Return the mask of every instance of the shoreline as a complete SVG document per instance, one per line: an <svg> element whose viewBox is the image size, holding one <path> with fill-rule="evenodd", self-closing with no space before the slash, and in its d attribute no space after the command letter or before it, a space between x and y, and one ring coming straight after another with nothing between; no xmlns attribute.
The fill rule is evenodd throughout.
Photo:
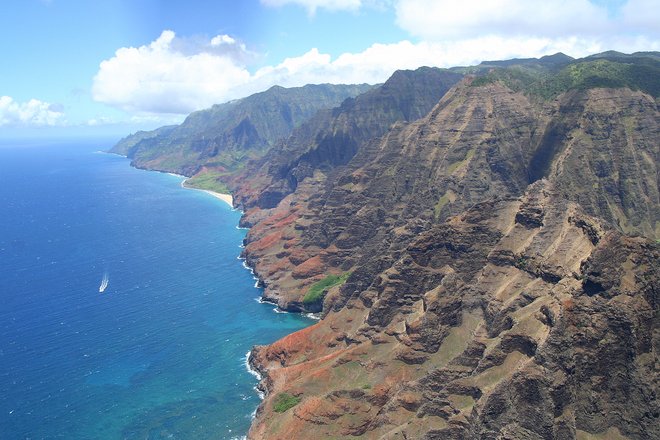
<svg viewBox="0 0 660 440"><path fill-rule="evenodd" d="M198 188L186 185L186 181L190 178L189 177L179 174L172 172L154 169L140 168L132 164L129 166L131 166L137 169L142 169L148 171L154 171L171 175L172 176L184 179L181 183L181 188L202 191L214 197L223 201L229 205L234 210L233 200L233 196L230 194L219 193L214 191ZM117 153L109 151L98 150L97 153L113 154L122 157L129 159L127 156Z"/></svg>
<svg viewBox="0 0 660 440"><path fill-rule="evenodd" d="M258 412L266 398L267 392L265 388L266 372L251 362L253 353L256 345L252 345L251 349L245 354L244 361L245 371L255 379L257 380L257 384L253 388L254 392L261 401L250 415L251 416L250 429L252 428ZM130 164L130 166L138 170L153 171L167 174L181 179L180 186L184 189L202 191L228 204L232 210L237 210L244 214L242 210L234 207L232 194L225 194L206 189L198 188L191 186L186 183L189 177L175 173L156 169L143 168ZM274 305L273 313L289 313L296 314L311 321L308 325L314 325L314 321L317 322L321 320L320 314L306 313L299 311L291 311L280 309L277 303L269 300L264 296L263 289L256 300L261 304ZM254 288L259 289L262 282L256 273L254 268L247 264L247 260L240 255L238 257L242 262L243 267L251 272L252 276L255 281ZM249 230L251 227L240 227L240 221L236 228L239 229ZM126 156L117 153L103 152L126 158ZM247 438L247 434L236 438L241 440Z"/></svg>
<svg viewBox="0 0 660 440"><path fill-rule="evenodd" d="M233 198L231 194L227 194L219 193L214 191L198 188L193 187L186 184L187 178L181 182L181 187L185 189L195 190L204 192L228 204L232 209L234 208L233 203ZM184 176L177 176L180 177L186 177ZM173 173L168 173L171 174Z"/></svg>

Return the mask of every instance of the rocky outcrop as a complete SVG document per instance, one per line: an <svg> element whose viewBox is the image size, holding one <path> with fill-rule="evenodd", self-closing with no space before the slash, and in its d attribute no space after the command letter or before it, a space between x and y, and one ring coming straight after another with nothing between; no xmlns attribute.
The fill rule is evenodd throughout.
<svg viewBox="0 0 660 440"><path fill-rule="evenodd" d="M400 251L412 236L437 221L489 197L522 193L528 181L522 154L533 138L527 128L503 147L500 137L510 122L522 127L533 127L532 106L524 97L496 84L484 90L473 88L465 83L449 92L428 116L408 126L397 125L381 139L365 144L348 165L329 176L320 172L302 181L297 190L269 212L267 220L254 222L247 240L246 255L254 261L268 288L266 296L279 299L280 306L286 307L301 290L290 275L297 265L290 257L291 251L275 251L280 243L272 239L284 230L280 218L285 217L291 221L285 233L293 249L306 254L309 258L318 256L328 273L347 271L368 256L386 255L396 259L396 248ZM275 271L271 259L274 252L282 271ZM254 213L248 209L246 218L255 218Z"/></svg>
<svg viewBox="0 0 660 440"><path fill-rule="evenodd" d="M323 311L321 322L251 352L250 363L265 377L260 386L267 393L248 436L253 439L325 438L506 439L651 439L660 437L657 392L658 307L660 194L658 177L660 120L660 53L606 53L576 61L561 54L540 59L510 60L448 70L428 69L397 73L383 85L312 117L238 174L223 177L244 212L241 225L250 227L243 255L265 286L264 298L289 311ZM217 142L255 142L262 130L250 121L233 125L232 135ZM304 299L311 286L330 275L345 282L329 286L312 304ZM272 410L279 395L296 405ZM212 157L202 145L196 161ZM153 137L143 133L135 146Z"/></svg>
<svg viewBox="0 0 660 440"><path fill-rule="evenodd" d="M328 115L322 112L315 118L298 129L287 142L270 152L256 169L249 166L237 184L236 203L246 210L241 224L251 227L246 243L244 255L267 289L263 297L290 311L299 311L303 307L301 301L307 288L325 275L342 273L351 268L348 259L344 265L336 264L340 259L348 257L348 253L325 243L315 242L316 238L310 236L308 229L317 225L323 201L318 196L326 197L336 179L368 153L361 151L370 149L367 140L385 132L390 125L400 119L419 117L430 110L447 89L459 79L461 75L439 69L423 69L398 72L382 86L343 104L332 112L334 116L321 125ZM314 141L336 131L340 127L349 127L350 145L360 145L347 164L320 162L309 163L305 166L312 174L296 182L295 191L287 183L290 179L285 175L278 179L276 171L282 163L295 164L295 169L299 169L304 160L311 160L310 151L317 151ZM285 190L273 192L273 181L284 182ZM374 230L365 217L361 231ZM364 216L377 221L379 213L371 211ZM333 223L330 228L337 231L339 226ZM350 214L341 212L336 214L343 217ZM271 203L276 204L275 208L268 208Z"/></svg>
<svg viewBox="0 0 660 440"><path fill-rule="evenodd" d="M543 175L557 181L563 195L579 203L588 213L603 218L625 233L641 234L651 237L660 238L660 196L658 188L658 175L660 127L658 120L658 107L656 101L649 95L627 89L611 89L597 88L581 93L570 93L561 100L560 111L566 128L553 154L548 158ZM548 147L542 143L533 158L543 156L542 148Z"/></svg>
<svg viewBox="0 0 660 440"><path fill-rule="evenodd" d="M382 85L352 99L348 99L335 109L320 112L293 132L291 136L271 149L264 158L248 167L245 171L234 178L231 185L236 188L237 203L245 208L258 207L264 209L273 208L285 197L297 189L298 184L305 179L313 177L317 170L326 174L333 169L349 163L367 141L382 135L397 121L410 122L425 116L447 91L462 78L462 74L443 69L423 67L414 71L397 71Z"/></svg>
<svg viewBox="0 0 660 440"><path fill-rule="evenodd" d="M251 431L250 438L299 438L359 435L369 438L435 438L480 439L513 438L558 439L615 434L632 439L648 439L660 436L655 367L656 353L660 246L646 239L624 236L585 214L577 204L565 201L556 187L544 180L534 184L522 198L481 203L419 235L394 263L377 274L367 289L350 296L344 307L330 311L321 323L255 351L255 361L264 368L270 395L285 391L302 397L301 404L284 414L272 413L267 399ZM531 226L516 220L531 204L543 209L543 225ZM595 244L590 231L601 231ZM542 267L552 278L529 266ZM500 255L513 255L508 261Z"/></svg>
<svg viewBox="0 0 660 440"><path fill-rule="evenodd" d="M328 173L317 172L299 183L297 189L272 209L251 208L246 214L247 224L253 226L248 236L245 252L267 286L266 297L291 310L290 304L299 303L307 287L325 273L356 272L347 284L358 290L366 287L359 277L369 280L379 268L397 258L404 245L423 230L482 201L521 195L530 183L545 177L551 180L564 198L578 202L588 214L604 219L623 232L640 233L655 239L660 211L660 196L657 183L657 142L659 123L657 106L649 95L624 89L596 89L568 94L543 105L498 83L473 88L468 79L451 90L427 116L411 124L395 126L383 137L365 144L347 165ZM531 203L517 214L516 222L530 228L543 225L543 211ZM347 299L340 294L327 296L331 307L341 307ZM599 139L604 120L612 132L606 140ZM315 271L308 277L294 275L312 264ZM554 276L549 268L533 267L549 279ZM549 164L540 170L540 157Z"/></svg>
<svg viewBox="0 0 660 440"><path fill-rule="evenodd" d="M265 295L285 309L305 309L301 299L310 284L326 274L351 273L344 285L331 289L325 297L322 322L254 352L253 362L263 368L270 397L285 392L300 398L300 404L284 413L273 413L269 396L261 407L249 438L281 438L328 437L462 439L527 438L531 439L608 438L648 439L658 437L657 375L659 250L656 225L660 218L657 174L659 115L656 96L645 90L577 85L549 100L505 81L485 81L469 77L452 88L426 116L409 124L397 123L381 136L364 143L345 165L314 169L271 209L252 203L244 218L252 226L245 251L266 284Z"/></svg>

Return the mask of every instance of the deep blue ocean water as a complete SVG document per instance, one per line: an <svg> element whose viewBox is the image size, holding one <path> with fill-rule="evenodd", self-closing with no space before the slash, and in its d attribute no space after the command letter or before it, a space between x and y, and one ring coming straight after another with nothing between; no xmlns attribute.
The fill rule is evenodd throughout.
<svg viewBox="0 0 660 440"><path fill-rule="evenodd" d="M236 228L240 215L223 202L199 191L182 189L177 176L133 169L125 158L96 152L111 146L110 142L42 142L32 143L0 143L0 439L49 438L82 439L224 439L245 436L259 399L254 390L256 379L246 371L245 357L252 345L267 343L310 324L310 320L299 315L273 313L273 306L257 303L260 291L238 257L245 232ZM98 292L104 273L109 277L106 291Z"/></svg>

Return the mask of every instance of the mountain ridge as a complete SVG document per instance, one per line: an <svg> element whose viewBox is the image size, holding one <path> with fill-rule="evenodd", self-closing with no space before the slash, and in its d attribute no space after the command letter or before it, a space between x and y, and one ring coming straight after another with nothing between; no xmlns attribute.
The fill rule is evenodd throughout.
<svg viewBox="0 0 660 440"><path fill-rule="evenodd" d="M656 98L642 90L588 83L586 87L567 87L550 101L499 80L474 84L479 75L456 84L424 118L408 123L396 123L382 137L369 140L349 162L328 173L312 172L273 208L249 208L245 217L251 226L244 253L266 288L264 296L286 310L323 311L321 323L254 352L250 362L264 374L263 388L269 392L250 433L250 438L288 438L306 435L376 438L526 438L654 438L657 399L641 390L652 388L649 359L655 359L652 316L657 316L657 298L652 285L658 281L658 243L641 237L627 237L614 230L656 238L659 213L657 170L659 117ZM320 302L307 305L302 298L308 288L329 274L348 274L345 283L329 288ZM621 381L606 390L588 385L592 369L607 377L621 375L636 386L633 393ZM272 413L271 400L283 392L297 397L301 402L284 414ZM591 395L598 395L600 411L614 412L630 422L616 422L593 413ZM600 336L581 338L574 321ZM596 340L611 337L603 352L597 348ZM626 339L627 327L633 328L634 338ZM581 352L565 349L575 343Z"/></svg>
<svg viewBox="0 0 660 440"><path fill-rule="evenodd" d="M247 205L254 203L263 208L272 207L288 194L294 191L298 181L312 175L316 169L337 167L348 163L358 151L361 145L370 139L384 134L390 125L398 121L412 121L425 115L450 87L460 79L462 75L441 69L424 67L413 71L407 70L395 72L385 83L355 98L348 99L334 109L320 112L292 133L291 137L281 142L265 155L259 162L247 167L245 173L235 176L233 186L238 188L242 182L249 182L251 188L245 191L237 190L237 194L254 192L255 174L267 177L254 200L241 199L240 203Z"/></svg>
<svg viewBox="0 0 660 440"><path fill-rule="evenodd" d="M658 105L659 52L642 52L629 55L607 52L576 60L559 53L545 58L485 62L478 66L398 72L384 84L315 114L237 172L217 178L233 192L236 206L244 211L240 224L250 227L242 254L264 288L264 299L287 311L319 312L322 319L315 325L252 351L249 361L264 376L260 387L267 393L247 437L275 439L318 437L465 439L523 438L527 439L604 438L646 439L658 437L657 364L660 207L658 176L660 125Z"/></svg>
<svg viewBox="0 0 660 440"><path fill-rule="evenodd" d="M165 127L149 132L139 132L122 140L109 151L125 155L131 159L134 166L172 172L189 176L196 174L204 166L216 167L223 173L241 166L244 157L257 157L279 139L288 136L290 131L321 109L333 107L345 99L370 89L371 85L339 85L321 84L287 89L279 86L274 86L263 92L191 113L181 125Z"/></svg>

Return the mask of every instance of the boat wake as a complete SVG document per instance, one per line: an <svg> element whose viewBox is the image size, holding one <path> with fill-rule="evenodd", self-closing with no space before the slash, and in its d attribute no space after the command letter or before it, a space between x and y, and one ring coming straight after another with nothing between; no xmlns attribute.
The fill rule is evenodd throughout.
<svg viewBox="0 0 660 440"><path fill-rule="evenodd" d="M104 292L108 285L109 281L109 276L107 272L103 274L103 277L99 288L99 292L102 293Z"/></svg>

